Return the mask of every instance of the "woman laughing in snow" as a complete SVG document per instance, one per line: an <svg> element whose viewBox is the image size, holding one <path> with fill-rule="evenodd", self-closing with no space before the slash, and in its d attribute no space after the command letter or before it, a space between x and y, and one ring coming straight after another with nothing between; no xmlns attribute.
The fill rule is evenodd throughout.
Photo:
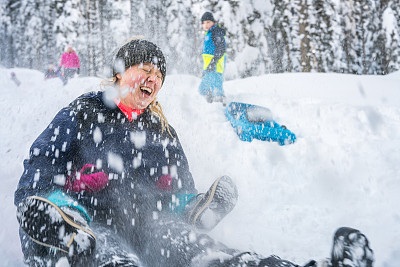
<svg viewBox="0 0 400 267"><path fill-rule="evenodd" d="M182 147L175 131L168 123L156 98L166 78L166 63L162 51L153 43L140 39L131 39L120 47L114 59L112 86L114 93L109 90L89 93L81 96L60 111L49 125L31 146L29 159L24 161L24 170L15 194L21 241L25 262L31 266L52 266L66 262L73 266L298 266L275 256L265 257L258 254L231 249L213 240L205 233L214 227L234 208L238 196L236 186L229 177L223 176L217 179L206 193L198 194ZM335 237L335 245L331 263L335 266L342 266L343 260L355 262L372 264L372 252L364 235L355 229L340 227ZM355 254L352 249L361 247L362 253ZM312 260L307 266L315 264Z"/></svg>

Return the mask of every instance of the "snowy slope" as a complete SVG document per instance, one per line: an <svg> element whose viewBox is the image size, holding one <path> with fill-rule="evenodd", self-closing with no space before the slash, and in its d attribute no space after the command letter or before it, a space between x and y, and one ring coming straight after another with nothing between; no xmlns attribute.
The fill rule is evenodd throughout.
<svg viewBox="0 0 400 267"><path fill-rule="evenodd" d="M333 74L277 74L230 81L224 83L226 93L229 99L265 106L271 109L277 122L284 124L298 136L296 144L285 146L256 140L250 143L240 141L223 115L223 107L217 103L209 104L196 93L201 79L191 76L168 75L159 98L168 119L177 131L188 158L199 191L205 191L217 176L229 174L239 186L239 201L237 207L211 232L212 236L230 246L244 250L252 250L265 255L274 254L301 264L311 259L318 260L329 256L333 232L338 226L350 226L360 229L368 236L376 258L376 266L400 266L400 211L396 208L400 200L400 167L400 72L386 76L360 76ZM48 124L58 110L83 92L96 89L101 80L97 78L75 78L65 88L58 79L44 81L42 72L23 69L0 69L0 85L2 89L0 126L1 174L0 204L4 215L0 230L0 257L6 266L18 266L22 264L18 238L18 229L13 202L13 193L23 169L22 163L32 142ZM10 79L11 70L16 73L22 84L18 88Z"/></svg>

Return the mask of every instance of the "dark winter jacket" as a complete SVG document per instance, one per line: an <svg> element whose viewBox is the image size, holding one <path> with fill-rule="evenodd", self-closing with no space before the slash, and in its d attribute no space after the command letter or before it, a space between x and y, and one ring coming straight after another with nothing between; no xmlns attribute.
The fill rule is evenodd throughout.
<svg viewBox="0 0 400 267"><path fill-rule="evenodd" d="M15 194L15 201L16 205L29 195L45 195L57 189L63 189L65 178L86 164L96 165L99 169L109 175L109 184L97 194L84 191L79 193L69 192L74 197L79 199L79 203L85 206L95 222L103 222L109 225L114 225L116 229L124 229L132 233L132 227L139 227L147 219L157 216L157 213L168 210L174 194L187 193L196 193L192 176L189 169L187 160L175 131L170 125L169 128L173 137L166 131L162 132L160 120L147 109L133 121L129 121L116 105L106 105L103 92L84 94L58 113L50 124L32 145L30 152L30 158L24 161L24 171ZM166 174L170 174L172 178L172 185L170 189L160 188L156 185L159 177Z"/></svg>
<svg viewBox="0 0 400 267"><path fill-rule="evenodd" d="M202 54L203 58L204 66L203 64L203 69L209 71L215 71L221 73L224 71L226 54L225 30L218 25L215 25L209 29L205 34L203 50Z"/></svg>

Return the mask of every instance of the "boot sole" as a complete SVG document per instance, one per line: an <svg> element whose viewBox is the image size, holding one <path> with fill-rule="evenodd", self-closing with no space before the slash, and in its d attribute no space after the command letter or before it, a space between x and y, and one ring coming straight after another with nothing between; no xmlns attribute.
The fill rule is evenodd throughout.
<svg viewBox="0 0 400 267"><path fill-rule="evenodd" d="M69 216L65 213L56 205L52 202L44 198L36 196L32 196L23 201L18 207L17 218L21 227L30 238L35 242L41 245L59 250L68 254L72 245L73 245L74 253L80 253L87 250L85 248L81 248L79 244L83 243L82 239L87 237L90 243L89 246L89 250L92 250L95 246L95 235L88 229L77 223Z"/></svg>
<svg viewBox="0 0 400 267"><path fill-rule="evenodd" d="M207 192L202 198L202 199L197 202L193 208L192 211L189 216L189 222L195 226L198 222L199 217L201 216L210 205L214 199L216 193L222 179L226 179L228 183L233 186L234 190L233 192L226 192L230 195L229 197L237 199L237 192L233 182L232 181L228 176L222 176L215 181ZM235 203L228 208L228 209L223 212L226 214L219 214L221 215L220 219L221 219L232 210L236 203L236 200Z"/></svg>
<svg viewBox="0 0 400 267"><path fill-rule="evenodd" d="M366 236L362 233L359 230L347 227L341 227L335 232L331 256L331 261L332 267L346 266L359 266L372 267L374 260L374 255L373 251L369 246L369 242Z"/></svg>

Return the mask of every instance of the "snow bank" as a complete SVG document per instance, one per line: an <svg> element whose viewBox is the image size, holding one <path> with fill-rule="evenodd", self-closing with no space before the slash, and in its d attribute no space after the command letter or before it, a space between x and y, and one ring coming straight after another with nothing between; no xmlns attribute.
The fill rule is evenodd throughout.
<svg viewBox="0 0 400 267"><path fill-rule="evenodd" d="M212 236L230 246L244 250L252 250L265 255L275 254L302 265L310 259L318 260L329 256L333 233L338 226L350 226L362 230L368 237L375 252L376 266L398 266L400 259L400 212L396 207L400 201L400 168L400 92L399 73L386 76L362 76L331 74L309 74L301 73L268 75L224 82L225 91L229 99L264 106L271 110L277 122L285 125L298 136L296 144L285 146L255 140L250 143L240 141L223 114L223 107L217 103L209 104L196 92L201 79L191 76L171 75L167 77L164 87L160 92L159 99L170 122L177 131L188 158L199 191L206 191L215 178L225 174L230 175L238 185L239 201L236 208L211 232ZM1 175L3 183L0 193L3 216L0 233L0 257L7 266L21 266L22 260L18 238L18 229L13 202L13 193L23 169L22 163L32 142L47 125L59 109L84 92L96 89L101 80L97 78L76 78L63 88L61 81L55 79L44 81L42 72L23 69L0 69L0 84L3 93L0 103L3 112L0 121ZM22 82L18 88L9 78L12 70Z"/></svg>

